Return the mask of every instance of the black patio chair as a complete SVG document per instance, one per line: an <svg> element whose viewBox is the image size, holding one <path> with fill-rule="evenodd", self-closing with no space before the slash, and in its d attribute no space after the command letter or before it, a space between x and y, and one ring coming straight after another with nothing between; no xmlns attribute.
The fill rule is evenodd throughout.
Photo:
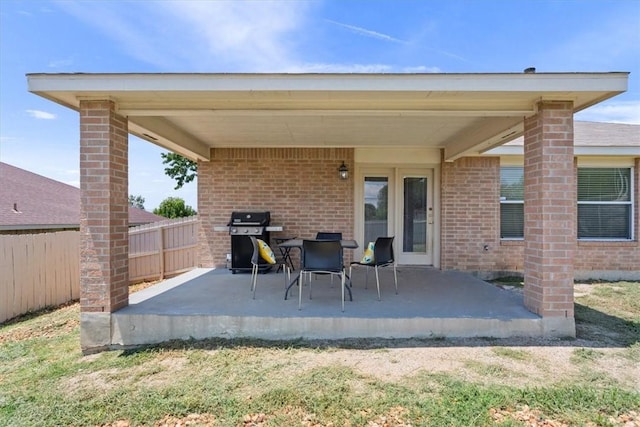
<svg viewBox="0 0 640 427"><path fill-rule="evenodd" d="M341 244L339 240L303 240L302 263L302 267L297 279L299 288L299 310L301 309L302 291L302 280L305 274L321 273L325 274L338 275L341 279L341 299L342 311L344 311L345 287L348 291L351 302L352 296L350 288L346 286L346 278L343 260L343 252ZM309 280L309 298L312 299L312 291L311 280Z"/></svg>
<svg viewBox="0 0 640 427"><path fill-rule="evenodd" d="M321 231L316 233L316 240L342 240L342 233L340 232L327 232ZM333 287L333 274L331 277L331 283Z"/></svg>
<svg viewBox="0 0 640 427"><path fill-rule="evenodd" d="M396 265L393 248L393 243L394 237L378 237L374 244L374 258L372 262L367 263L360 261L354 261L350 263L349 276L353 281L352 268L354 265L358 265L366 267L373 267L375 270L378 296L378 300L381 300L378 268L393 265L395 288L395 293L398 294L398 289ZM366 270L365 289L367 286L369 269Z"/></svg>
<svg viewBox="0 0 640 427"><path fill-rule="evenodd" d="M249 236L253 246L253 251L251 259L252 268L251 281L251 289L254 300L255 298L257 283L257 278L259 271L261 255L258 240L255 236ZM286 261L281 257L276 257L271 250L272 259L264 259L270 264L279 266L277 271L281 268L283 269L284 281L284 285L286 290L291 273Z"/></svg>

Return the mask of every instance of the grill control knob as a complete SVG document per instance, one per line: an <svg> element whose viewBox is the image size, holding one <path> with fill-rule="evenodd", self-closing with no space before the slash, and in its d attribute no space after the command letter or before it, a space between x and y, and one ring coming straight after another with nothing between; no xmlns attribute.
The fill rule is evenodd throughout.
<svg viewBox="0 0 640 427"><path fill-rule="evenodd" d="M254 229L254 234L260 234L259 229L257 228Z"/></svg>
<svg viewBox="0 0 640 427"><path fill-rule="evenodd" d="M245 228L244 230L243 230L245 234L248 234L249 232L249 230Z"/></svg>

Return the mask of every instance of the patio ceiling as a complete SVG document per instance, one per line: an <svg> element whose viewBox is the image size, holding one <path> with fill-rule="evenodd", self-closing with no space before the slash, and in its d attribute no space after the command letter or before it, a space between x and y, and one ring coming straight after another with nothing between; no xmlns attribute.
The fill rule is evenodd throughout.
<svg viewBox="0 0 640 427"><path fill-rule="evenodd" d="M507 73L485 74L27 74L29 91L78 111L80 100L109 99L115 102L118 113L129 118L129 132L141 138L190 158L208 160L211 147L416 147L444 149L445 160L451 161L463 156L479 154L522 135L524 118L535 114L537 103L542 100L572 100L576 112L626 91L628 72L605 73Z"/></svg>

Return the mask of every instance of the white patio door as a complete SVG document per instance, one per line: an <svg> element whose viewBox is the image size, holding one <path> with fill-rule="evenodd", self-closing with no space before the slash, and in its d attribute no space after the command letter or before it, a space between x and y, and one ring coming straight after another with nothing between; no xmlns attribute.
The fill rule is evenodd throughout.
<svg viewBox="0 0 640 427"><path fill-rule="evenodd" d="M357 210L359 235L362 247L379 236L395 236L394 248L398 264L433 265L433 169L387 168L371 168L362 170L359 179L361 197L356 197L363 202Z"/></svg>

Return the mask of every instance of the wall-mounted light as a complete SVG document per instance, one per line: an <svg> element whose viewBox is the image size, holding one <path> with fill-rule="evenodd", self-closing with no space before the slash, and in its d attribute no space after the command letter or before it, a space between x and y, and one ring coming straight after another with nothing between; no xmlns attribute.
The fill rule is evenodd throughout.
<svg viewBox="0 0 640 427"><path fill-rule="evenodd" d="M344 180L348 179L349 171L347 167L343 161L339 168L338 167L339 175L340 179Z"/></svg>

